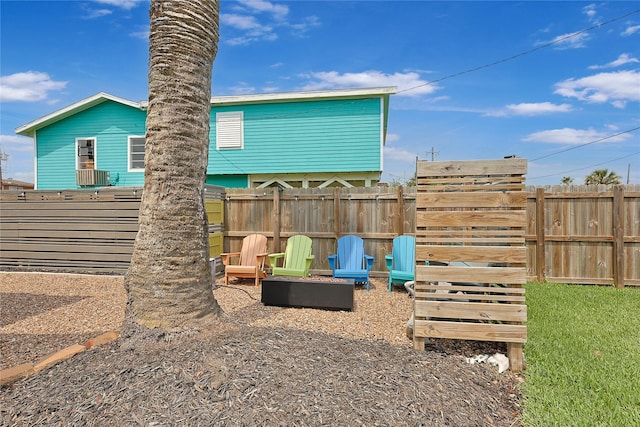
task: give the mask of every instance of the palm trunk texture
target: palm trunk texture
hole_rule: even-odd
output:
[[[127,317],[148,328],[176,330],[189,328],[196,322],[220,313],[220,309],[212,293],[207,219],[203,198],[208,154],[212,65],[217,52],[219,5],[218,0],[189,1],[179,0],[151,0],[150,12],[149,104],[146,125],[145,172],[144,189],[139,212],[139,230],[135,243],[130,266],[125,281],[129,296]]]

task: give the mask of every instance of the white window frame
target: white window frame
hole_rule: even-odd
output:
[[[216,113],[216,150],[239,149],[244,149],[244,116],[243,111],[234,111],[232,112],[220,112]]]
[[[79,137],[81,138],[76,138],[75,143],[75,156],[76,170],[80,170],[80,147],[81,141],[92,141],[92,150],[93,170],[97,169],[97,137]],[[83,168],[86,169],[88,168]]]
[[[135,139],[139,139],[141,138],[145,140],[145,145],[146,143],[146,136],[144,135],[132,135],[128,136],[128,149],[127,153],[128,163],[128,171],[131,172],[137,172],[144,171],[144,158],[143,159],[143,167],[139,168],[133,167],[132,148],[132,140]]]

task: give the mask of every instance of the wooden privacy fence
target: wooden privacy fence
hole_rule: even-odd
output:
[[[526,282],[526,258],[525,233],[527,218],[523,176],[526,172],[526,159],[506,159],[493,161],[447,162],[418,162],[417,171],[418,190],[416,204],[416,268],[413,325],[414,348],[424,350],[424,338],[444,338],[506,342],[511,370],[518,372],[524,368],[523,346],[527,337],[525,321],[527,313],[523,286]]]
[[[392,251],[392,238],[401,234],[415,235],[415,209],[416,187],[293,189],[225,189],[216,189],[207,198],[212,254],[222,252],[224,231],[224,251],[239,250],[243,236],[253,232],[264,233],[269,239],[269,251],[283,251],[287,238],[295,234],[305,234],[312,238],[315,257],[311,272],[330,275],[327,257],[335,251],[336,239],[344,234],[356,234],[364,238],[366,251],[375,257],[373,275],[387,275],[383,257]],[[527,279],[587,284],[614,284],[618,286],[640,286],[640,185],[614,187],[567,187],[527,188],[527,226],[525,236],[527,251]],[[128,265],[137,227],[137,210],[141,189],[109,187],[101,189],[97,194],[90,190],[46,191],[0,191],[0,267],[71,269],[73,265],[92,271],[124,272]],[[80,255],[76,246],[87,244],[87,253]]]
[[[528,250],[527,266],[529,280],[584,284],[613,284],[618,287],[629,286],[640,286],[640,185],[622,186],[562,186],[529,188],[527,208],[528,224],[526,239]]]
[[[392,239],[400,234],[414,234],[415,189],[409,194],[404,193],[404,188],[379,187],[375,188],[356,188],[268,189],[227,189],[225,208],[225,251],[238,251],[245,236],[252,233],[261,233],[269,238],[268,248],[271,253],[284,252],[287,238],[297,234],[304,234],[313,240],[312,250],[315,257],[311,270],[315,274],[331,274],[327,257],[336,252],[336,240],[343,235],[355,234],[365,239],[365,253],[374,256],[373,274],[386,274],[384,256],[392,252]]]
[[[24,270],[43,270],[123,274],[128,269],[138,228],[138,213],[142,188],[105,187],[99,190],[29,191],[0,191],[0,266]],[[223,187],[206,186],[205,202],[210,224],[209,229],[210,250],[213,257],[222,252],[223,230]]]
[[[550,281],[587,284],[613,284],[617,286],[640,286],[640,185],[610,187],[602,186],[567,186],[527,188],[526,228],[525,237],[527,252],[527,280]],[[334,252],[336,239],[344,234],[356,234],[364,238],[367,252],[375,257],[374,274],[383,275],[387,273],[383,256],[391,252],[393,237],[403,234],[415,235],[416,187],[367,188],[286,189],[279,191],[272,189],[227,189],[225,208],[225,250],[239,250],[243,236],[255,232],[265,234],[269,239],[269,250],[276,252],[283,251],[286,239],[295,234],[305,234],[312,238],[315,257],[312,271],[317,274],[329,274],[327,256]]]

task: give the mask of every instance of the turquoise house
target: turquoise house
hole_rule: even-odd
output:
[[[383,168],[383,150],[386,134],[390,96],[396,92],[396,87],[367,88],[211,97],[210,147],[207,174],[207,184],[233,188],[261,188],[278,185],[287,188],[306,188],[336,186],[374,187],[380,179]],[[134,102],[104,93],[100,93],[15,129],[17,134],[33,137],[35,150],[35,188],[39,190],[55,190],[109,186],[142,186],[144,177],[144,158],[146,101]]]

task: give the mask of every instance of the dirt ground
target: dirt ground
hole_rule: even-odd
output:
[[[217,286],[213,293],[225,312],[219,321],[197,334],[170,335],[159,333],[140,334],[135,340],[127,337],[85,352],[0,390],[0,425],[149,425],[316,426],[320,425],[415,426],[520,426],[520,376],[508,371],[500,375],[494,365],[466,363],[466,357],[505,351],[504,344],[445,340],[435,340],[427,344],[425,352],[413,350],[404,328],[411,311],[411,300],[400,286],[388,294],[385,279],[373,279],[371,291],[358,288],[355,292],[355,307],[352,312],[264,306],[260,301],[260,288],[247,281],[232,282],[229,287]],[[10,273],[0,273],[0,369],[26,362],[37,362],[53,352],[122,326],[126,298],[121,277]]]

